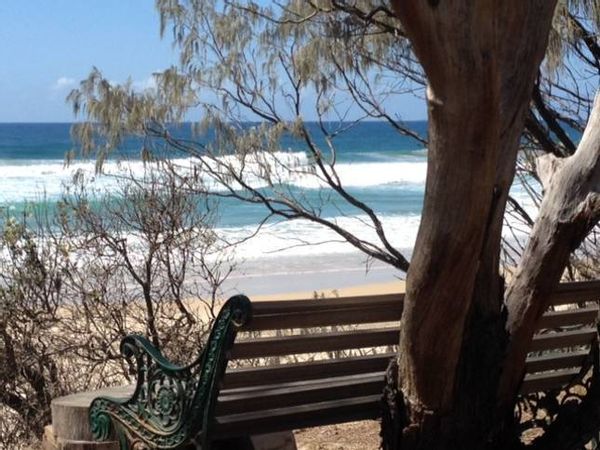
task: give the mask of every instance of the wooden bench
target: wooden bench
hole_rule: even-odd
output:
[[[242,327],[229,353],[229,366],[223,378],[217,401],[211,414],[214,418],[210,439],[220,439],[365,419],[374,419],[380,416],[379,402],[384,380],[384,372],[397,347],[403,294],[286,301],[254,302],[252,306],[252,320]],[[578,375],[597,334],[595,325],[600,297],[600,282],[562,283],[552,298],[552,307],[542,318],[527,361],[527,372],[520,391],[524,394],[560,387]]]
[[[253,319],[238,337],[232,349],[230,366],[241,360],[253,358],[258,367],[230,368],[226,373],[216,409],[217,434],[222,437],[378,418],[380,414],[380,400],[384,379],[384,371],[397,349],[403,294],[323,299],[253,303]],[[600,282],[561,284],[552,299],[552,307],[542,318],[527,361],[527,371],[521,389],[522,394],[548,390],[566,384],[578,375],[597,334],[596,325],[600,295]],[[281,331],[274,336],[252,336],[251,332],[266,332]],[[283,357],[286,363],[274,364],[268,357]],[[293,356],[305,356],[309,361],[294,361]],[[290,335],[280,332],[291,328],[296,331]]]

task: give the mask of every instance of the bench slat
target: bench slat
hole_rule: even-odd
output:
[[[396,345],[399,341],[399,327],[372,330],[357,330],[345,332],[324,333],[257,339],[248,339],[237,341],[231,351],[231,359],[244,359],[271,356],[278,356],[309,353],[314,353],[361,348]]]
[[[396,353],[391,352],[378,355],[371,355],[302,363],[284,364],[277,366],[268,366],[234,369],[229,369],[224,378],[223,390],[232,389],[243,387],[262,386],[267,380],[272,383],[283,383],[296,381],[317,379],[325,377],[333,377],[382,371],[386,369],[390,359],[394,357]],[[576,351],[574,352],[554,353],[547,355],[528,357],[526,365],[528,373],[532,373],[574,367],[580,367],[588,355],[588,351]]]
[[[279,356],[340,350],[384,346],[392,346],[397,345],[399,338],[399,327],[389,327],[372,330],[358,330],[346,332],[325,333],[267,338],[237,340],[232,350],[231,359],[242,359],[272,356]],[[592,327],[585,327],[578,330],[562,332],[538,334],[534,337],[530,351],[534,352],[590,344],[596,336],[596,329]]]
[[[367,306],[360,308],[354,308],[335,310],[331,310],[308,312],[298,312],[286,314],[278,314],[254,316],[250,325],[244,328],[244,331],[271,330],[278,329],[319,327],[337,325],[362,324],[368,323],[389,322],[399,321],[402,313],[402,304],[398,301],[394,306],[384,305]]]
[[[560,305],[576,303],[588,301],[600,302],[600,281],[588,281],[586,282],[577,282],[561,283],[550,297],[550,305]]]
[[[254,317],[250,325],[244,327],[244,331],[268,330],[294,328],[304,328],[337,325],[359,324],[383,322],[392,322],[400,320],[402,312],[401,304],[395,304],[392,309],[387,305],[377,305],[360,308],[321,311],[317,312],[298,312],[286,314],[258,315]],[[599,310],[596,306],[569,310],[548,312],[543,315],[538,325],[538,329],[558,328],[565,326],[589,324],[594,323],[598,316]]]
[[[385,371],[348,376],[279,384],[240,389],[226,390],[221,391],[217,406],[217,415],[226,415],[240,413],[245,413],[258,410],[273,409],[299,405],[301,404],[322,402],[354,397],[381,394],[383,388]]]
[[[301,363],[285,364],[278,366],[268,366],[234,369],[227,370],[224,380],[224,389],[236,388],[244,386],[254,386],[264,384],[266,380],[273,383],[280,383],[304,380],[309,380],[327,377],[333,377],[363,373],[383,371],[387,368],[389,361],[397,353],[392,352],[376,355],[370,355]]]
[[[294,406],[293,407],[222,416],[217,417],[215,431],[218,436],[223,438],[279,431],[360,420],[374,419],[380,416],[380,404],[381,394],[369,396]]]
[[[297,328],[358,323],[368,323],[399,320],[401,313],[404,294],[386,294],[373,296],[360,296],[339,298],[283,301],[265,301],[253,303],[254,319],[246,330],[263,330],[283,328]],[[551,297],[551,304],[556,306],[586,301],[600,301],[600,282],[585,282],[583,283],[564,283]],[[577,313],[570,311],[562,311],[545,313],[539,328],[550,328],[567,325],[574,323],[580,323],[574,314],[583,316],[586,321],[593,315],[594,307],[580,309]],[[361,321],[360,316],[364,313],[370,316]],[[563,316],[566,322],[560,321]]]
[[[589,345],[594,339],[596,335],[596,329],[592,327],[586,327],[579,330],[553,333],[539,334],[534,337],[530,350],[530,352],[535,352],[582,345]]]
[[[405,293],[393,293],[389,294],[368,295],[333,298],[265,301],[253,302],[253,310],[255,315],[313,311],[322,309],[341,308],[369,304],[384,303],[390,305],[394,305],[404,300]],[[587,281],[583,282],[569,282],[560,284],[550,298],[550,305],[556,305],[571,304],[583,301],[600,301],[600,281]]]
[[[306,312],[321,311],[335,309],[341,309],[355,307],[363,307],[366,305],[385,305],[392,306],[397,305],[403,301],[405,293],[394,293],[390,294],[384,294],[361,296],[353,296],[336,298],[314,299],[253,302],[253,316]]]
[[[575,325],[591,324],[595,322],[598,316],[599,311],[597,307],[588,307],[586,308],[582,308],[560,311],[556,311],[546,312],[539,321],[538,329],[559,328],[559,327]]]
[[[588,351],[574,351],[576,352],[555,353],[534,357],[529,357],[526,362],[526,369],[527,373],[531,373],[568,368],[573,367],[580,367],[588,356]]]
[[[537,374],[527,374],[521,387],[520,394],[525,394],[544,391],[566,384],[579,374],[581,368],[572,368]]]

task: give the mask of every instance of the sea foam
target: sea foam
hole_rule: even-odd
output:
[[[200,174],[209,188],[215,190],[222,190],[223,186],[208,174],[203,175],[203,167],[220,174],[230,171],[241,174],[243,181],[254,188],[268,187],[269,183],[265,179],[266,174],[271,183],[292,186],[305,189],[319,189],[327,187],[326,176],[337,176],[345,188],[369,188],[391,186],[404,186],[419,190],[425,182],[426,172],[426,161],[354,162],[342,162],[335,165],[335,172],[330,166],[325,166],[325,174],[314,167],[304,152],[279,152],[275,153],[257,152],[249,155],[242,161],[232,156],[223,156],[213,160],[205,158],[202,162],[193,158],[179,158],[171,161],[181,175],[192,173]],[[17,163],[4,161],[0,163],[0,203],[7,204],[26,200],[35,201],[42,195],[49,200],[58,199],[65,187],[76,174],[82,174],[95,183],[95,187],[110,191],[117,186],[116,176],[127,176],[142,177],[154,164],[146,164],[140,161],[106,161],[103,166],[101,175],[96,173],[96,166],[94,162],[77,162],[67,166],[61,160],[31,160]]]

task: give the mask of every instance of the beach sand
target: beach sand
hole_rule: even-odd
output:
[[[329,288],[320,290],[291,292],[256,295],[252,298],[255,301],[268,301],[285,300],[308,299],[313,298],[316,291],[319,296],[324,296],[325,298],[340,297],[361,296],[405,292],[405,280],[391,280],[391,281],[376,283],[371,283],[335,288]]]
[[[316,254],[312,256],[263,258],[245,261],[241,263],[223,285],[223,290],[225,298],[242,292],[253,300],[268,300],[302,298],[312,298],[316,295],[334,296],[361,295],[372,293],[382,293],[404,288],[403,279],[405,274],[385,263],[374,261],[367,265],[364,255],[357,252],[340,254]]]

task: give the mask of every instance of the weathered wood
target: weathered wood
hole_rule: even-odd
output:
[[[560,283],[558,286],[549,297],[549,304],[554,306],[561,305],[592,301],[596,303],[600,301],[600,281],[595,280],[595,281]]]
[[[540,356],[527,357],[526,368],[528,375],[537,372],[556,370],[566,368],[581,367],[588,355],[589,351],[576,351],[570,352],[556,352]]]
[[[223,389],[261,385],[267,380],[271,383],[283,383],[302,380],[309,380],[322,378],[385,371],[390,359],[395,356],[395,352],[372,355],[315,361],[304,363],[293,363],[276,366],[268,366],[234,369],[228,371],[225,376]]]
[[[597,331],[592,327],[586,327],[578,330],[554,333],[540,334],[536,335],[532,341],[529,350],[531,352],[551,350],[561,348],[588,345],[595,339]]]
[[[269,301],[253,302],[253,312],[255,316],[274,314],[322,311],[334,309],[344,309],[354,307],[362,308],[366,305],[387,305],[391,306],[396,305],[404,299],[404,293],[394,293],[392,294],[387,294],[352,296],[336,298],[275,301]]]
[[[381,294],[319,299],[311,299],[263,301],[253,302],[255,316],[319,311],[324,310],[358,308],[368,306],[386,305],[393,308],[399,303],[404,302],[405,293],[394,293],[392,294]],[[582,301],[600,301],[600,280],[590,280],[592,281],[561,282],[550,295],[550,305],[572,304]]]
[[[555,388],[570,381],[579,374],[580,369],[575,368],[571,368],[536,374],[528,374],[525,378],[521,386],[520,393],[525,394],[536,392],[544,391]]]
[[[402,310],[402,303],[398,301],[373,306],[368,304],[360,308],[342,309],[331,309],[306,312],[298,312],[282,314],[260,315],[253,316],[252,324],[245,331],[268,330],[294,328],[299,328],[322,327],[336,325],[365,324],[370,323],[400,321]],[[394,307],[390,307],[391,303]]]
[[[219,405],[219,416],[232,427],[267,426],[269,419],[258,419],[251,411],[271,417],[271,425],[276,429],[287,426],[278,421],[292,420],[287,414],[294,414],[296,406],[311,404],[319,400],[340,401],[349,396],[358,397],[368,396],[384,382],[382,373],[394,353],[338,359],[229,370],[224,381],[225,389]],[[331,299],[315,313],[310,310],[315,301],[297,302],[287,309],[282,303],[260,304],[259,322],[254,324],[253,329],[298,328],[336,323],[378,323],[367,318],[362,322],[357,316],[375,311],[380,322],[391,319],[385,313],[385,309],[401,311],[402,297],[388,297],[371,296],[361,298],[362,305],[354,299]],[[271,356],[337,350],[376,344],[395,346],[394,336],[400,325],[381,330],[365,329],[351,333],[320,330],[317,334],[238,341],[233,350],[234,357],[254,355]],[[539,334],[532,349],[538,352],[567,348],[565,352],[528,357],[528,379],[523,384],[523,392],[558,386],[567,382],[579,371],[588,352],[568,350],[570,346],[588,345],[594,340],[595,330],[589,327],[583,329]],[[597,303],[592,306],[545,313],[539,324],[540,329],[587,325],[594,322],[598,313]],[[576,303],[580,299],[593,300],[599,284],[587,283],[585,286],[573,284],[561,289],[555,297],[555,305]],[[339,344],[340,339],[354,339],[352,344]],[[382,333],[377,339],[371,340],[373,332]],[[345,378],[350,375],[358,375],[358,378]],[[336,314],[335,318],[321,316]],[[365,384],[360,379],[371,380]],[[269,380],[269,385],[265,387],[265,380]],[[354,334],[359,337],[349,338]]]
[[[224,380],[224,389],[243,387],[260,386],[267,380],[272,383],[285,383],[294,381],[318,379],[325,377],[331,377],[357,374],[362,373],[380,372],[386,369],[390,359],[396,353],[386,353],[379,355],[374,355],[301,363],[284,364],[279,366],[263,366],[228,370]],[[555,370],[571,367],[580,367],[588,355],[588,350],[576,351],[567,351],[528,357],[526,369],[528,373]]]
[[[291,306],[285,302],[275,301],[257,302],[252,322],[244,331],[254,331],[295,328],[321,327],[325,326],[374,323],[387,321],[391,322],[400,320],[402,312],[404,295],[379,295],[317,300],[295,300]],[[583,302],[600,302],[600,281],[580,283],[566,283],[551,297],[550,304],[558,306]],[[575,323],[581,323],[579,316],[585,316],[590,319],[590,323],[594,321],[598,311],[597,306],[581,309],[565,311],[547,312],[539,323],[538,328],[553,327],[568,325],[570,319]]]
[[[245,435],[250,430],[260,433],[269,430],[287,430],[291,427],[298,428],[369,419],[376,419],[380,414],[380,402],[381,394],[369,396],[308,404],[270,410],[217,417],[216,432],[219,436],[228,437]]]
[[[582,308],[560,311],[546,312],[541,318],[538,323],[538,330],[556,328],[574,325],[593,324],[597,320],[599,311],[598,306]]]
[[[246,339],[238,341],[231,351],[231,359],[244,359],[271,356],[277,356],[324,352],[341,350],[397,345],[399,334],[399,329],[395,327],[372,330],[359,330],[329,333],[319,333],[304,335],[288,336],[258,339]]]
[[[562,295],[566,295],[570,297],[577,297],[577,295],[585,292],[590,294],[596,298],[597,300],[600,299],[600,280],[588,280],[586,281],[562,282],[557,286],[553,292],[552,296]]]
[[[325,378],[314,380],[295,382],[272,384],[239,389],[223,390],[217,406],[217,416],[290,407],[310,403],[316,403],[324,401],[330,401],[354,397],[380,394],[383,388],[384,378],[384,371],[380,372],[367,373],[330,378]]]

